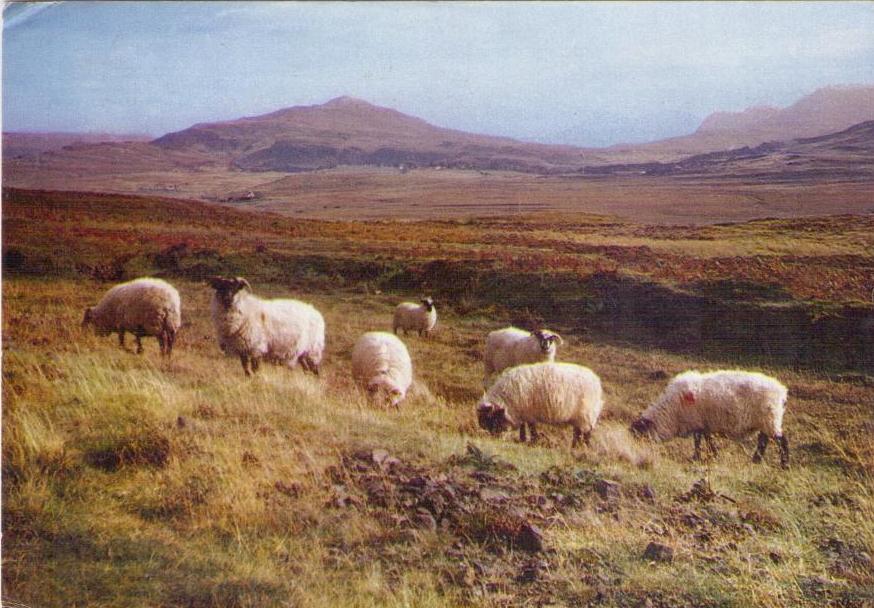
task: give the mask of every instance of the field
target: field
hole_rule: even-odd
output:
[[[770,606],[866,606],[874,604],[874,353],[871,348],[874,215],[837,215],[716,225],[647,224],[560,209],[545,213],[416,221],[325,221],[190,201],[121,195],[5,190],[3,211],[3,600],[34,606]],[[473,407],[481,393],[481,351],[484,334],[508,323],[549,326],[566,337],[559,358],[591,366],[604,380],[608,404],[589,448],[570,451],[570,429],[547,429],[537,447],[523,446],[510,434],[495,440],[477,428]],[[791,390],[785,426],[792,451],[792,469],[781,471],[773,445],[761,466],[749,463],[754,444],[720,440],[719,456],[693,462],[691,439],[658,444],[632,439],[625,429],[676,371],[741,365],[778,376]],[[246,277],[260,295],[300,297],[319,307],[328,324],[328,353],[321,378],[268,366],[254,379],[245,379],[238,361],[221,356],[208,317],[210,290],[202,280],[211,273]],[[144,274],[166,277],[182,292],[184,325],[171,362],[161,361],[153,339],[140,357],[78,328],[83,312],[111,283]],[[393,304],[426,293],[436,297],[440,323],[432,338],[407,337],[417,376],[412,394],[397,412],[369,405],[350,383],[348,352],[360,332],[389,326]]]

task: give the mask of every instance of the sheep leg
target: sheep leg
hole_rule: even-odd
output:
[[[703,435],[706,442],[709,450],[711,454],[714,458],[718,455],[718,450],[709,432],[704,432]]]
[[[526,441],[526,426],[524,422],[522,422],[521,424],[520,422],[519,433],[519,441],[524,444]]]
[[[575,426],[573,429],[573,436],[571,448],[574,449],[578,447],[582,438],[583,438],[583,434],[580,428]],[[587,432],[584,439],[588,446],[589,440],[589,435]]]
[[[251,357],[250,364],[251,362],[251,367],[253,372],[257,372],[259,368],[260,364],[260,359],[256,357]]]
[[[119,338],[119,344],[122,349],[125,349],[125,331],[123,330],[119,330],[118,334]]]
[[[752,462],[757,464],[761,462],[763,457],[769,441],[769,436],[761,431],[758,436],[758,443],[756,451],[753,456]],[[782,447],[781,450],[782,453]]]
[[[699,461],[701,458],[700,443],[701,445],[702,433],[699,431],[695,431],[693,434],[694,448],[693,461]]]
[[[166,356],[166,340],[165,335],[163,331],[158,333],[157,338],[159,345],[159,349],[162,356]]]
[[[530,439],[531,444],[533,444],[538,441],[539,437],[537,430],[534,424],[529,422],[528,426],[530,430],[531,440]]]
[[[252,372],[250,368],[250,360],[247,354],[241,354],[240,357],[241,364],[243,368],[244,372],[246,376],[251,376]]]
[[[137,354],[142,354],[144,349],[143,348],[141,340],[141,337],[139,333],[135,333],[135,340],[137,348],[136,350]]]
[[[175,331],[169,331],[167,334],[167,356],[169,357],[171,356],[173,347],[175,343]]]
[[[319,376],[319,366],[311,359],[309,355],[305,355],[300,358],[300,363],[303,370],[311,373],[315,375],[315,376]]]
[[[779,436],[775,436],[775,440],[778,444],[780,449],[780,462],[782,469],[789,469],[789,450],[788,441],[785,434]]]

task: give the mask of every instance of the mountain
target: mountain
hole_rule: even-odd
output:
[[[31,158],[50,151],[59,150],[71,145],[92,144],[111,142],[140,141],[148,141],[153,138],[147,135],[135,134],[80,133],[48,132],[44,133],[26,132],[3,132],[2,137],[2,153],[4,158]]]
[[[765,181],[769,183],[812,181],[874,181],[874,119],[834,133],[807,138],[800,138],[785,142],[775,142],[691,156],[676,162],[658,163],[621,164],[586,168],[583,172],[593,175],[651,175],[664,176],[738,178],[747,181]]]
[[[785,141],[834,133],[860,123],[874,119],[874,86],[870,85],[825,87],[805,96],[792,105],[782,109],[768,106],[750,108],[741,112],[717,112],[705,118],[693,134],[649,143],[611,146],[609,150],[634,156],[640,161],[655,161],[723,150],[759,145],[766,142]]]
[[[596,156],[592,151],[575,147],[526,143],[509,138],[480,135],[434,126],[421,119],[350,97],[340,97],[320,105],[298,106],[263,115],[224,122],[200,124],[178,132],[170,133],[153,141],[153,145],[167,150],[199,152],[220,155],[236,168],[247,171],[272,171],[295,172],[333,167],[338,165],[431,166],[536,172],[572,171]]]

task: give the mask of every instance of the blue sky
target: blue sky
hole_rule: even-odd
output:
[[[874,83],[874,3],[789,3],[347,3],[185,2],[135,3],[62,2],[6,6],[3,15],[3,130],[138,132],[158,135],[202,122],[259,114],[290,106],[319,103],[340,95],[350,95],[421,117],[440,126],[538,141],[596,145],[654,139],[691,132],[709,112],[766,104],[784,106],[824,85]]]

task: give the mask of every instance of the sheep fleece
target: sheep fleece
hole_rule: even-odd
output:
[[[412,365],[410,356],[406,347],[402,341],[392,334],[385,332],[369,332],[360,337],[353,348],[352,357],[352,365],[353,377],[358,385],[365,389],[373,382],[388,383],[387,388],[398,390],[404,396],[412,381]]]
[[[595,426],[603,406],[603,395],[600,379],[592,370],[575,364],[542,362],[513,367],[502,373],[481,401],[504,406],[514,428],[521,423],[571,424],[584,432],[590,432]]]
[[[325,324],[322,315],[311,305],[292,299],[263,300],[244,289],[234,295],[234,301],[230,309],[224,310],[217,296],[213,297],[211,309],[213,320],[221,345],[230,353],[268,359],[293,367],[301,356],[306,355],[317,365],[321,362],[325,343]]]
[[[788,391],[784,385],[774,378],[758,373],[742,371],[718,371],[707,373],[688,371],[674,377],[654,404],[643,412],[642,417],[651,420],[657,436],[662,439],[688,435],[700,429],[732,438],[743,438],[757,431],[763,432],[771,436],[782,436],[782,423]],[[695,402],[690,402],[688,395],[692,396]]]
[[[150,278],[143,278],[113,286],[92,310],[92,318],[95,325],[106,331],[114,331],[123,330],[133,332],[140,329],[148,336],[158,336],[163,330],[178,331],[181,325],[181,301],[178,291],[171,285],[163,280]]]

